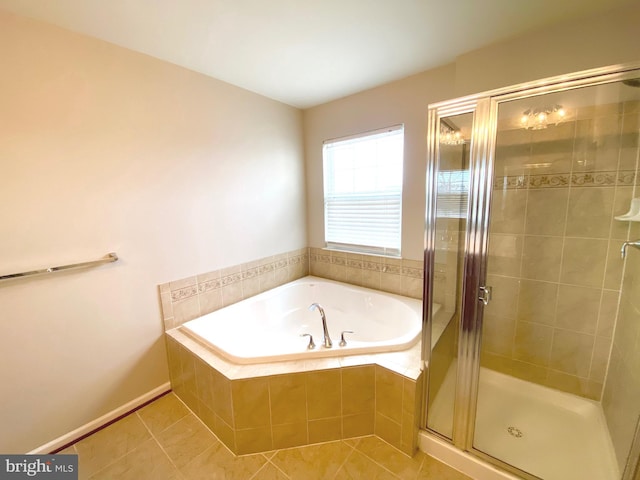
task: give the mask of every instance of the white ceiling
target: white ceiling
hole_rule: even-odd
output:
[[[525,32],[569,19],[604,11],[635,0],[265,0],[0,0],[0,8],[42,20],[116,44],[202,73],[297,107],[306,108],[420,72],[453,61],[458,55]]]

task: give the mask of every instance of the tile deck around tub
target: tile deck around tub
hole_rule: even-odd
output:
[[[174,479],[178,480],[223,479],[227,480],[354,479],[472,480],[465,475],[421,452],[411,457],[402,454],[376,436],[370,436],[322,443],[300,447],[280,449],[258,454],[235,456],[220,441],[172,392],[58,453],[79,454],[79,480],[113,479],[124,480],[151,480]]]
[[[283,374],[295,373],[344,367],[377,364],[406,377],[415,380],[420,376],[421,341],[420,340],[412,347],[406,350],[384,353],[322,358],[307,360],[286,361],[251,365],[240,365],[229,362],[186,334],[182,333],[179,326],[165,333],[190,350],[204,361],[231,380]]]

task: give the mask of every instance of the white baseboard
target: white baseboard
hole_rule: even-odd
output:
[[[64,446],[99,428],[125,414],[135,409],[146,402],[162,394],[171,390],[170,382],[167,382],[154,389],[119,407],[96,419],[41,446],[27,453],[30,454],[46,454]]]

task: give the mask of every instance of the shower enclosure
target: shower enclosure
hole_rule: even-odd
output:
[[[565,480],[577,479],[628,480],[636,478],[640,443],[640,250],[629,244],[621,258],[622,244],[640,239],[640,213],[627,215],[633,198],[640,197],[640,64],[590,71],[437,104],[430,107],[426,253],[425,306],[424,358],[428,374],[424,428],[462,450],[526,479]],[[448,325],[436,341],[430,334],[433,323]],[[441,305],[434,319],[431,313],[431,303]]]

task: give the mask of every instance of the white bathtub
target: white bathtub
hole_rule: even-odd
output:
[[[228,360],[240,364],[246,364],[403,350],[412,346],[419,340],[422,321],[422,301],[414,299],[309,276],[271,290],[206,315],[186,323],[181,327],[182,331],[203,343]],[[320,312],[307,309],[313,303],[318,303],[324,308],[329,333],[333,343],[333,348],[324,348]],[[341,331],[352,330],[354,334],[344,334],[348,344],[343,347],[339,346]],[[306,333],[312,334],[316,347],[312,350],[307,349],[308,337],[302,337]]]

